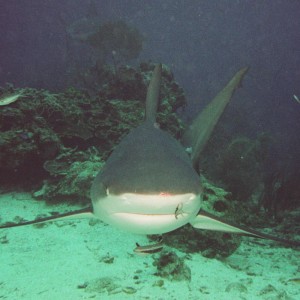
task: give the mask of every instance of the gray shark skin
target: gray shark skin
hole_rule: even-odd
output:
[[[125,231],[141,234],[162,234],[176,229],[189,223],[195,228],[228,232],[268,239],[294,246],[300,246],[300,242],[288,240],[261,233],[245,227],[236,225],[214,216],[201,209],[202,201],[201,197],[202,191],[198,167],[200,156],[215,127],[235,91],[239,86],[248,68],[240,69],[224,88],[195,119],[187,130],[183,137],[182,144],[167,133],[161,130],[156,122],[156,113],[159,102],[159,92],[162,66],[158,64],[155,68],[147,92],[145,116],[144,122],[125,136],[108,159],[105,165],[96,177],[92,185],[91,192],[92,206],[79,210],[56,216],[16,224],[12,223],[3,224],[0,228],[7,228],[27,225],[70,217],[96,217],[109,224]],[[192,151],[189,157],[186,147]]]

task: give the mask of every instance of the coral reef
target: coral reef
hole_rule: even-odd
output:
[[[248,199],[262,180],[262,171],[256,153],[257,146],[256,142],[244,137],[242,138],[237,138],[232,141],[223,152],[221,160],[218,165],[218,176],[225,184],[228,190],[232,192],[235,198],[244,201]]]
[[[300,189],[299,182],[300,172],[298,168],[298,164],[294,164],[293,166],[287,164],[279,167],[265,176],[264,181],[264,188],[263,193],[261,198],[262,205],[269,215],[279,220],[283,218],[283,211],[292,209],[294,210],[299,207],[300,197]]]
[[[236,137],[229,141],[224,141],[223,145],[215,150],[213,156],[212,153],[206,155],[211,157],[206,157],[207,161],[204,164],[204,169],[206,169],[209,177],[220,184],[232,193],[234,199],[247,202],[255,193],[257,193],[263,183],[263,171],[264,163],[267,157],[269,146],[272,141],[271,137],[267,133],[263,133],[255,139],[251,139],[246,137]]]
[[[41,189],[33,194],[36,198],[40,198],[53,202],[58,201],[65,201],[67,200],[85,203],[89,203],[90,193],[90,186],[93,179],[102,167],[104,163],[101,159],[98,151],[93,147],[85,151],[76,151],[67,149],[64,153],[59,155],[55,160],[45,162],[44,167],[53,177],[45,182]],[[69,159],[72,152],[72,160]]]
[[[153,265],[157,267],[157,273],[156,271],[155,275],[171,280],[180,281],[186,280],[189,281],[191,280],[191,271],[189,267],[185,265],[184,260],[183,258],[179,258],[175,252],[171,251],[163,251],[156,260],[155,258],[153,264]]]
[[[0,113],[0,165],[1,175],[0,182],[2,186],[6,185],[15,188],[22,185],[28,189],[35,189],[45,184],[35,195],[53,201],[60,199],[67,199],[75,201],[88,201],[89,190],[92,178],[99,169],[121,137],[141,122],[144,116],[144,101],[147,87],[154,65],[145,63],[136,69],[124,66],[120,68],[120,77],[116,78],[111,71],[104,84],[97,87],[97,95],[90,97],[87,93],[71,88],[62,93],[53,94],[48,91],[28,88],[22,89],[14,89],[11,85],[0,89],[0,95],[13,94],[22,94],[22,98],[2,107]],[[159,125],[168,130],[177,138],[182,134],[183,124],[174,112],[185,105],[185,98],[182,90],[176,83],[172,74],[168,68],[164,66],[161,96],[161,105],[158,117]]]

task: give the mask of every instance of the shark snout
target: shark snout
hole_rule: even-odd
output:
[[[176,195],[171,195],[166,193],[162,193],[155,195],[151,195],[127,193],[120,195],[109,195],[106,197],[93,202],[94,208],[94,214],[106,223],[113,225],[121,229],[135,233],[144,234],[160,234],[179,228],[187,223],[196,216],[200,208],[200,196],[191,193]]]

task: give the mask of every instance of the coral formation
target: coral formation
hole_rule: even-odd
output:
[[[153,265],[157,267],[157,272],[154,274],[156,275],[170,280],[181,281],[185,280],[190,281],[191,279],[191,271],[189,267],[184,263],[184,259],[183,258],[179,258],[175,252],[171,251],[163,251],[159,256],[158,258],[154,260]]]
[[[256,197],[255,194],[259,193],[259,190],[263,184],[263,170],[264,164],[268,156],[270,145],[273,142],[271,136],[266,133],[262,133],[255,140],[244,136],[240,137],[235,137],[231,140],[223,140],[217,148],[212,149],[212,145],[209,145],[210,153],[206,152],[206,160],[203,167],[207,172],[208,176],[213,180],[224,187],[233,194],[234,199],[246,202],[252,197]]]
[[[219,162],[218,167],[218,177],[222,179],[226,186],[226,188],[232,192],[235,199],[246,201],[252,194],[259,185],[262,180],[262,171],[260,163],[257,156],[257,142],[244,137],[242,138],[237,138],[230,142],[226,149],[225,148],[222,154],[222,158]]]
[[[261,201],[264,208],[268,213],[270,215],[278,220],[283,218],[283,211],[289,209],[293,209],[294,212],[299,205],[300,193],[300,189],[299,182],[300,172],[296,163],[294,166],[290,166],[286,165],[279,167],[274,171],[270,173],[265,176],[264,181],[264,188]]]
[[[0,89],[1,94],[22,92],[22,100],[3,106],[0,112],[0,166],[1,174],[6,174],[0,178],[1,184],[10,185],[14,187],[21,184],[28,189],[40,187],[44,181],[44,186],[35,194],[52,201],[60,199],[67,199],[75,201],[88,201],[90,184],[95,173],[99,169],[121,137],[134,127],[138,125],[144,116],[144,99],[149,79],[154,66],[145,63],[136,69],[129,67],[121,67],[119,73],[123,75],[117,79],[112,73],[103,84],[97,87],[97,94],[94,98],[81,91],[71,88],[62,93],[53,94],[47,91],[27,88],[20,90],[10,86]],[[180,136],[183,129],[183,124],[174,112],[185,105],[185,98],[182,90],[176,83],[172,74],[168,68],[164,66],[163,77],[163,87],[161,93],[161,104],[158,121],[163,128],[169,127],[170,132],[176,137]]]
[[[37,198],[41,198],[52,202],[57,201],[67,201],[65,200],[80,202],[85,203],[83,202],[89,203],[90,189],[91,182],[102,167],[104,162],[101,160],[99,152],[94,148],[89,148],[86,152],[78,151],[73,153],[72,160],[70,160],[70,151],[66,151],[54,160],[44,162],[44,168],[54,177],[46,181],[41,189],[33,194]]]

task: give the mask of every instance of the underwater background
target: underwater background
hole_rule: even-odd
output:
[[[295,0],[230,0],[142,1],[134,0],[90,1],[76,0],[0,1],[0,222],[30,220],[37,216],[78,208],[90,202],[90,187],[93,179],[121,138],[143,120],[146,90],[155,63],[160,62],[164,64],[158,121],[163,129],[179,139],[187,124],[224,86],[237,70],[247,65],[249,69],[206,149],[200,164],[204,189],[205,208],[239,223],[287,238],[299,240],[300,228],[300,19],[300,2]],[[190,228],[182,228],[165,236],[168,252],[138,258],[132,252],[136,241],[147,243],[148,238],[123,233],[100,222],[78,220],[0,231],[0,298],[7,299],[128,299],[298,299],[300,292],[299,251],[266,241],[259,241],[211,232],[196,232]]]

